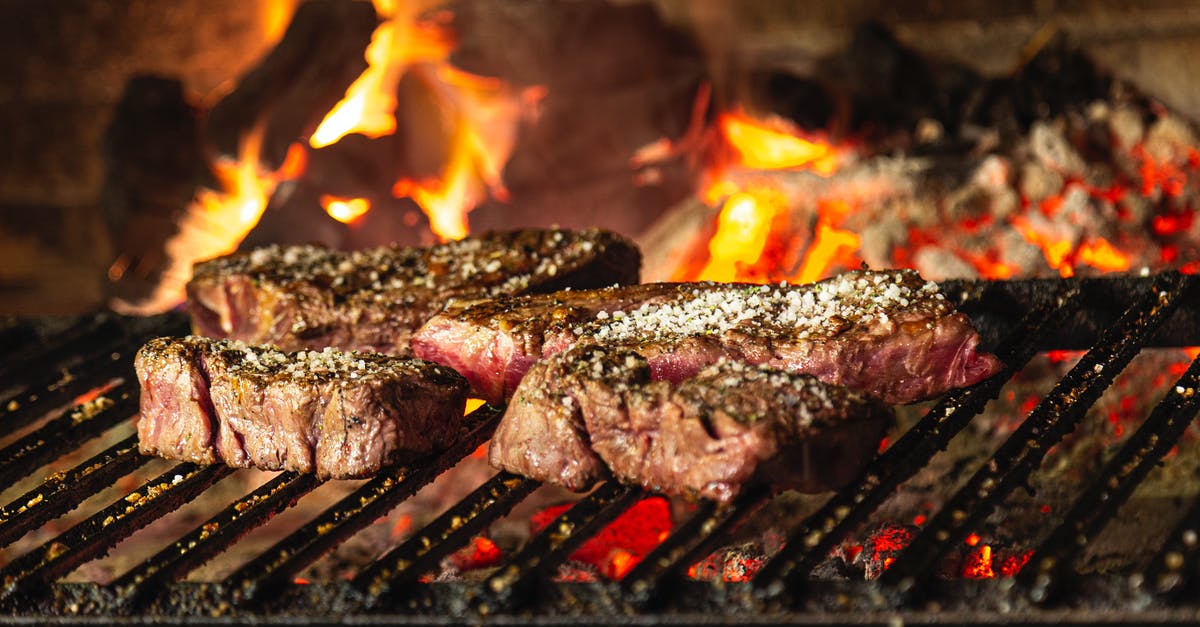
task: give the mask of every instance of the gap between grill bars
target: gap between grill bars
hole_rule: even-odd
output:
[[[850,484],[789,531],[786,545],[751,582],[711,595],[716,612],[771,612],[760,616],[818,617],[808,608],[819,606],[830,590],[881,590],[863,596],[890,612],[920,612],[923,600],[947,593],[935,578],[936,566],[953,545],[1037,469],[1046,450],[1068,432],[1129,360],[1145,347],[1200,345],[1200,294],[1192,278],[1171,273],[1144,278],[947,283],[944,290],[972,319],[1008,367],[995,378],[944,397]],[[553,582],[557,566],[577,547],[644,496],[642,491],[607,483],[570,508],[478,584],[421,584],[420,577],[527,497],[538,483],[500,472],[400,544],[377,557],[349,583],[302,587],[290,584],[296,573],[403,501],[488,439],[501,410],[486,406],[471,415],[475,428],[455,447],[425,464],[384,472],[253,558],[224,581],[209,585],[178,582],[320,485],[312,476],[284,473],[246,494],[103,587],[92,588],[89,616],[172,615],[171,602],[180,595],[224,599],[230,616],[263,617],[284,608],[314,615],[424,615],[444,611],[446,589],[464,616],[513,616],[589,606],[614,615],[651,617],[657,623],[698,611],[686,569],[718,546],[772,496],[752,489],[726,508],[703,503],[619,583],[581,587]],[[187,323],[178,315],[129,320],[107,315],[81,321],[49,341],[30,343],[27,331],[9,333],[29,367],[0,367],[5,412],[12,429],[33,424],[49,411],[51,418],[0,450],[0,478],[12,484],[134,416],[138,391],[131,375],[131,356],[147,337],[185,333]],[[1089,349],[976,475],[947,502],[878,582],[828,586],[810,578],[834,545],[865,523],[879,506],[953,439],[1037,352],[1052,348]],[[14,616],[71,615],[54,601],[75,593],[56,579],[207,489],[233,470],[178,464],[0,569],[2,603]],[[1193,394],[1168,393],[1038,545],[1014,587],[1047,613],[1077,602],[1070,547],[1099,533],[1151,469],[1179,439],[1200,405]],[[55,471],[41,484],[0,508],[0,545],[12,542],[146,464],[131,436],[83,461]],[[1198,567],[1197,504],[1159,551],[1142,587],[1169,608],[1188,601]],[[1171,390],[1197,389],[1200,367],[1194,363]],[[107,385],[122,379],[86,406],[69,405],[81,394]]]

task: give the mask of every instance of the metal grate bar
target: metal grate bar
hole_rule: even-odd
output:
[[[1100,533],[1120,507],[1163,457],[1178,441],[1200,409],[1200,360],[1196,359],[1139,428],[1122,447],[1087,490],[1076,502],[1064,520],[1037,548],[1020,574],[1020,580],[1030,588],[1031,598],[1037,602],[1045,602],[1053,597],[1069,574],[1073,573],[1072,558],[1081,546]]]
[[[248,532],[270,520],[273,516],[295,504],[297,500],[323,483],[315,475],[292,472],[284,472],[238,500],[180,539],[127,572],[109,586],[116,604],[126,606],[161,591],[166,584],[181,579],[234,543]]]
[[[1174,309],[1189,282],[1176,272],[1156,277],[1149,293],[1142,296],[1128,309],[1115,326],[1107,330],[1096,347],[1086,353],[1074,367],[1039,404],[998,450],[941,509],[881,578],[882,583],[907,595],[915,592],[915,586],[932,575],[947,552],[964,538],[1039,466],[1047,450],[1073,429],[1116,376],[1138,352],[1144,341]]]
[[[145,525],[178,508],[232,472],[231,468],[223,465],[201,466],[183,463],[157,477],[41,546],[32,550],[13,561],[0,571],[0,598],[7,598],[17,591],[32,592],[31,587],[48,582],[69,572],[79,565],[96,557]]]
[[[122,368],[122,363],[129,361],[130,355],[105,350],[103,355],[93,356],[71,372],[62,372],[43,379],[23,390],[0,400],[0,419],[10,433],[35,421],[50,411],[62,406],[81,394],[114,380],[111,373]]]
[[[396,468],[386,469],[355,491],[242,567],[229,578],[234,601],[243,604],[251,602],[263,593],[291,580],[295,575],[327,551],[367,526],[472,452],[489,439],[496,426],[501,410],[486,404],[465,418],[473,427],[470,432],[447,450],[433,458],[417,462],[410,468]]]
[[[79,320],[70,327],[47,338],[8,358],[4,364],[0,364],[0,389],[21,385],[32,379],[40,378],[54,372],[63,364],[74,360],[79,353],[91,350],[97,345],[123,334],[123,329],[116,317],[108,314],[102,314]]]
[[[131,367],[116,373],[123,378],[123,382],[91,403],[66,409],[60,416],[51,420],[44,425],[0,450],[0,485],[10,485],[60,456],[74,449],[83,442],[92,438],[133,415],[138,411],[139,399]]]
[[[1006,365],[1005,370],[973,387],[953,392],[941,401],[868,467],[860,479],[835,495],[791,533],[783,549],[754,577],[754,586],[765,595],[777,596],[786,590],[794,597],[799,597],[806,578],[828,555],[833,546],[866,520],[903,482],[909,479],[950,442],[999,392],[1005,383],[1036,354],[1040,342],[1056,322],[1079,305],[1079,290],[1068,290],[1053,301],[1029,313],[1021,324],[1001,346],[999,356]]]
[[[703,502],[692,516],[641,560],[620,582],[626,604],[632,608],[643,608],[653,604],[672,591],[673,585],[684,578],[687,568],[708,555],[719,541],[769,501],[771,496],[767,487],[760,485],[747,490],[730,503],[722,505],[711,501]]]
[[[587,540],[644,496],[643,490],[621,485],[615,481],[608,481],[600,486],[553,521],[540,533],[529,541],[525,546],[495,573],[483,582],[482,588],[470,602],[481,615],[492,614],[521,604],[538,581],[549,579],[549,569],[554,568]]]
[[[421,575],[435,568],[440,560],[466,543],[487,525],[504,515],[539,486],[539,482],[505,472],[500,472],[416,534],[377,560],[354,579],[354,587],[364,593],[364,603],[369,607],[377,605],[384,599],[395,596],[400,590],[416,582]]]
[[[92,351],[81,351],[70,368],[52,369],[44,375],[33,372],[24,372],[25,381],[33,383],[0,399],[0,419],[10,432],[31,423],[51,411],[62,406],[81,394],[109,383],[122,376],[132,376],[132,359],[137,350],[150,338],[166,334],[177,334],[186,330],[182,320],[172,317],[161,317],[155,319],[139,320],[139,324],[111,337],[103,336],[104,341]]]
[[[0,546],[6,546],[36,526],[75,508],[85,499],[112,485],[119,478],[146,464],[152,458],[139,454],[136,434],[120,442],[69,470],[49,477],[44,483],[14,500],[0,509]]]
[[[24,351],[37,340],[38,335],[30,319],[10,319],[5,321],[3,328],[0,328],[0,350],[6,354],[18,354]]]
[[[1200,498],[1197,498],[1188,511],[1177,524],[1162,547],[1155,555],[1140,582],[1140,587],[1169,601],[1194,599],[1195,582],[1200,576],[1200,512]]]

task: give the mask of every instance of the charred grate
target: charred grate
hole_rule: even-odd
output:
[[[1145,547],[1153,556],[1144,572],[1079,575],[1072,556],[1121,514],[1119,508],[1184,435],[1200,408],[1200,360],[1170,384],[1164,397],[1080,490],[1071,507],[1049,524],[1018,576],[985,581],[946,580],[937,567],[975,525],[993,513],[1041,467],[1047,451],[1070,433],[1127,364],[1145,348],[1200,346],[1200,286],[1188,275],[1166,273],[1148,277],[944,283],[943,289],[968,313],[1008,368],[988,381],[947,395],[870,464],[859,478],[787,530],[784,545],[747,584],[713,585],[692,581],[687,571],[773,498],[751,489],[729,506],[702,504],[618,583],[555,583],[556,571],[572,551],[645,496],[641,491],[607,483],[577,502],[479,582],[423,583],[421,577],[530,495],[538,483],[499,472],[422,529],[376,558],[349,581],[299,586],[292,581],[306,566],[400,504],[489,439],[500,411],[486,405],[469,415],[470,434],[450,449],[421,463],[381,473],[262,551],[221,582],[182,581],[188,575],[321,486],[314,477],[282,472],[106,584],[59,582],[67,573],[231,475],[231,469],[179,464],[124,494],[0,568],[0,605],[14,619],[67,623],[94,620],[177,622],[217,614],[236,621],[299,623],[333,617],[402,624],[467,620],[477,622],[646,622],[658,624],[861,621],[1087,622],[1091,619],[1190,622],[1200,610],[1191,599],[1200,579],[1199,500],[1164,541]],[[0,452],[0,479],[11,484],[44,468],[49,478],[0,508],[0,546],[7,546],[74,508],[149,462],[130,436],[78,464],[59,459],[133,417],[138,394],[132,374],[132,354],[150,336],[186,333],[186,321],[176,313],[147,319],[101,315],[46,328],[25,320],[0,331],[0,340],[16,359],[0,366],[0,410],[11,440]],[[984,463],[947,499],[876,582],[834,581],[813,576],[839,542],[856,531],[995,399],[1036,354],[1056,349],[1087,350]]]

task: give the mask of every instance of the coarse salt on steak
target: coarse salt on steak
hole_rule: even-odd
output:
[[[815,492],[839,488],[855,477],[874,454],[894,415],[886,405],[810,376],[736,362],[722,361],[677,384],[652,380],[648,361],[633,350],[586,344],[537,363],[519,386],[494,436],[488,458],[498,468],[581,491],[611,474],[621,481],[663,493],[729,501],[750,484],[768,484],[776,488]]]
[[[189,336],[184,338],[156,338],[144,345],[135,356],[135,367],[141,387],[140,412],[137,426],[141,452],[201,464],[225,463],[237,467],[313,472],[323,478],[355,478],[369,475],[388,465],[403,463],[447,447],[461,435],[467,385],[463,378],[448,368],[420,360],[369,353],[348,353],[331,350],[286,353],[272,347],[252,346],[242,342]]]
[[[974,384],[999,371],[1003,364],[993,355],[979,350],[979,337],[964,314],[955,311],[933,282],[927,282],[911,270],[853,271],[813,284],[662,283],[505,298],[452,306],[426,323],[412,338],[413,354],[453,367],[467,377],[476,393],[494,403],[505,402],[534,361],[585,342],[629,347],[647,357],[654,378],[678,382],[723,359],[770,366],[793,372],[811,374],[828,383],[840,384],[891,403],[909,403],[932,398],[951,389]]]
[[[531,229],[488,233],[430,247],[384,247],[348,252],[307,245],[271,246],[198,263],[187,286],[188,308],[196,335],[243,340],[252,344],[272,344],[286,350],[334,348],[408,355],[410,334],[453,299],[479,298],[638,282],[641,258],[636,246],[621,236],[597,229],[579,231]]]

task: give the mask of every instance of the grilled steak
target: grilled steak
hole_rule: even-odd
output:
[[[836,489],[852,479],[872,456],[893,418],[889,407],[838,386],[825,384],[811,376],[727,361],[706,368],[676,385],[662,380],[652,381],[650,363],[635,351],[592,345],[581,346],[538,363],[520,384],[491,444],[490,461],[496,467],[581,491],[611,473],[622,481],[664,493],[729,501],[748,484],[761,483],[808,492]]]
[[[141,347],[134,361],[142,391],[138,432],[141,452],[203,464],[223,462],[236,467],[313,472],[323,478],[350,478],[366,476],[387,465],[405,462],[448,446],[459,437],[468,384],[450,369],[428,362],[373,353],[345,353],[332,350],[286,353],[270,347],[253,347],[238,341],[194,337],[158,338]]]
[[[558,230],[527,230],[491,233],[427,248],[384,247],[348,253],[314,246],[269,247],[198,263],[186,291],[195,334],[211,337],[236,339],[255,344],[273,344],[285,350],[334,348],[406,355],[410,334],[452,299],[552,291],[571,287],[586,288],[638,282],[641,254],[631,242],[613,233],[593,229],[577,232]]]
[[[653,377],[678,383],[722,359],[768,365],[792,372],[811,374],[828,383],[840,384],[891,403],[908,403],[931,398],[954,388],[973,384],[997,372],[1002,364],[992,355],[978,351],[979,337],[964,314],[956,312],[934,283],[924,281],[914,271],[854,271],[810,285],[772,285],[697,283],[663,283],[506,298],[476,303],[460,303],[435,316],[411,338],[415,355],[454,367],[468,378],[476,393],[494,403],[505,401],[534,361],[584,342],[630,347],[648,358]]]

